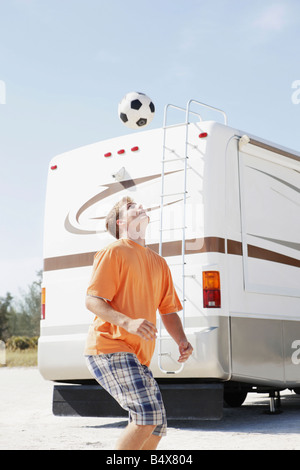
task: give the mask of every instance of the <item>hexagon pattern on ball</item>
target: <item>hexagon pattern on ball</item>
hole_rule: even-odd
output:
[[[139,92],[130,92],[125,95],[119,104],[118,109],[118,114],[120,119],[124,125],[132,129],[140,129],[150,124],[154,116],[155,112],[155,107],[153,101],[148,96],[143,93]]]

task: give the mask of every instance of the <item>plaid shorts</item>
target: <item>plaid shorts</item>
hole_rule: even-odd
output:
[[[129,420],[139,425],[156,425],[152,434],[162,436],[166,435],[167,422],[165,409],[160,391],[157,383],[148,367],[141,364],[138,360],[135,354],[124,352],[86,356],[87,364],[90,371],[93,376],[102,387],[119,403],[121,407],[129,412]]]

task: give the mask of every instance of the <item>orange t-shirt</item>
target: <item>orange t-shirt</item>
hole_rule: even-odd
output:
[[[140,245],[128,239],[120,239],[99,252],[95,256],[92,277],[86,294],[105,299],[113,309],[122,313],[131,318],[144,318],[156,325],[156,314],[157,308],[161,315],[180,311],[182,306],[176,293],[169,268],[165,260],[149,248]],[[106,354],[116,352],[130,352],[136,354],[140,362],[145,365],[149,365],[154,351],[155,341],[143,340],[140,336],[128,333],[125,329],[102,320],[97,315],[89,329],[85,351],[86,355]]]

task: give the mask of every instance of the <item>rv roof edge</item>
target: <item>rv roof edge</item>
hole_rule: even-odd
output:
[[[253,139],[255,138],[250,138],[250,142],[249,143],[253,145],[272,152],[277,153],[288,158],[298,161],[300,161],[300,153],[296,152],[297,151],[293,152],[293,151],[280,146],[272,145],[261,140]]]

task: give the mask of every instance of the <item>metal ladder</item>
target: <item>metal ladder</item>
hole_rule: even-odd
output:
[[[180,264],[182,268],[182,297],[181,301],[183,309],[182,310],[182,321],[183,329],[185,326],[186,300],[185,294],[186,290],[185,281],[187,276],[185,270],[186,265],[185,254],[185,248],[186,214],[187,182],[188,158],[188,143],[189,123],[190,115],[192,114],[198,116],[199,120],[202,121],[201,115],[195,111],[191,111],[191,105],[194,103],[218,112],[222,113],[225,125],[227,125],[227,116],[223,111],[195,100],[191,99],[184,108],[171,104],[165,105],[163,127],[163,146],[161,180],[160,213],[160,225],[159,252],[160,256],[163,256],[163,233],[165,230],[163,227],[164,216],[163,218],[164,201],[165,197],[177,195],[183,196],[182,200],[183,204],[182,219],[182,226],[172,228],[172,230],[178,229],[182,230],[182,241],[181,260]],[[185,135],[184,156],[179,158],[166,159],[166,136],[167,130],[181,125],[185,125]],[[177,162],[182,160],[183,164],[183,186],[182,191],[171,193],[165,193],[165,165],[169,163]],[[162,353],[162,341],[167,338],[162,336],[162,321],[159,315],[158,335],[157,339],[158,343],[158,366],[162,373],[169,374],[176,374],[181,372],[184,367],[184,362],[176,371],[169,371],[163,368],[161,362],[163,356],[169,355],[169,353]],[[167,126],[167,116],[170,108],[176,109],[185,112],[185,122],[183,123]]]

